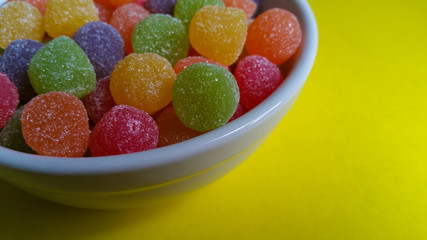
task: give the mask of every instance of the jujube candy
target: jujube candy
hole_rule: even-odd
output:
[[[283,9],[273,8],[259,15],[250,25],[248,29],[248,35],[246,41],[246,47],[250,55],[259,55],[265,57],[275,64],[278,65],[282,64],[295,54],[301,43],[302,39],[302,30],[296,17],[288,11]]]
[[[48,0],[17,0],[20,1],[24,1],[29,3],[36,7],[40,12],[43,16],[45,13],[46,7]],[[10,1],[18,1],[16,0],[7,0]]]
[[[175,6],[174,11],[174,17],[181,20],[183,24],[186,28],[187,32],[189,31],[190,23],[193,17],[198,10],[204,7],[209,5],[214,6],[224,6],[224,3],[220,0],[196,0],[198,1],[192,0],[178,0]]]
[[[172,95],[172,100],[176,113],[183,124],[192,129],[204,132],[217,128],[227,123],[234,113],[237,107],[239,100],[239,90],[236,81],[231,73],[222,67],[207,63],[196,63],[181,71],[176,80],[173,86]]]
[[[111,76],[110,83],[110,90],[115,102],[119,105],[130,105],[146,112],[152,114],[160,110],[169,104],[171,100],[171,96],[172,86],[175,80],[176,75],[170,63],[164,58],[155,54],[150,53],[144,54],[138,54],[134,53],[129,55],[117,64]]]
[[[115,7],[116,7],[126,4],[136,1],[134,0],[109,0],[110,3]]]
[[[108,23],[112,15],[113,11],[114,10],[110,7],[102,3],[96,2],[94,2],[96,8],[97,8],[99,20]]]
[[[26,104],[21,116],[21,122],[23,135],[26,142],[37,154],[48,156],[67,157],[82,157],[85,153],[88,147],[90,134],[88,117],[82,102],[76,97],[68,93],[62,92],[50,92],[48,93],[39,95]]]
[[[0,130],[12,116],[19,102],[19,96],[17,87],[13,84],[8,77],[8,76],[3,73],[0,72]]]
[[[92,122],[96,124],[110,109],[116,105],[110,91],[110,78],[108,77],[97,81],[96,86],[93,92],[83,98],[82,100],[86,108],[89,117]]]
[[[176,73],[177,74],[178,74],[183,70],[189,66],[193,65],[193,64],[202,62],[209,63],[223,67],[228,70],[230,69],[228,67],[224,65],[211,60],[201,56],[192,56],[190,57],[184,58],[178,61],[179,62],[174,65],[174,69]]]
[[[159,133],[157,125],[153,118],[145,112],[130,106],[122,105],[118,105],[109,110],[99,122],[95,126],[90,137],[90,144],[89,146],[92,156],[103,156],[114,155],[137,152],[153,149],[157,147],[159,137]]]
[[[149,11],[152,13],[156,13],[173,15],[174,8],[177,1],[178,0],[146,0],[144,4],[144,7]]]
[[[247,19],[251,19],[255,12],[257,8],[257,3],[252,0],[223,0],[224,3],[226,7],[230,7],[242,9],[245,13],[247,15]]]

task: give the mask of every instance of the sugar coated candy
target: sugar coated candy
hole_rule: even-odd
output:
[[[275,64],[278,65],[282,64],[295,54],[301,43],[302,37],[302,30],[296,17],[288,11],[283,9],[274,8],[266,11],[258,16],[250,25],[248,29],[248,34],[246,42],[246,48],[251,55],[260,55],[265,57]]]
[[[0,8],[0,47],[5,49],[8,44],[13,41],[19,39],[30,39],[40,41],[44,38],[45,32],[43,25],[43,17],[38,9],[32,5],[26,2],[20,1],[12,1],[14,2],[9,2]]]
[[[3,128],[0,133],[0,146],[1,146],[18,151],[22,152],[31,153],[35,153],[27,144],[23,136],[21,125],[21,114],[24,108],[24,105],[15,111],[15,112]]]
[[[170,63],[164,58],[158,55],[150,53],[144,54],[134,54],[136,53],[128,55],[125,59],[118,63],[111,76],[110,83],[110,88],[112,96],[117,104],[128,105],[132,106],[151,114],[155,113],[169,104],[171,100],[171,96],[172,86],[175,80],[176,75]]]
[[[134,0],[109,0],[110,3],[115,7],[116,7],[126,4],[136,1]]]
[[[198,1],[192,0],[178,0],[175,6],[174,13],[174,17],[180,19],[186,28],[188,33],[189,29],[190,23],[193,17],[198,10],[204,7],[209,5],[214,6],[224,6],[224,3],[220,0],[196,0]]]
[[[96,7],[98,12],[98,16],[100,20],[101,21],[106,22],[108,23],[112,15],[113,9],[108,6],[98,2],[94,2],[94,3]]]
[[[240,91],[241,103],[250,110],[267,98],[270,94],[276,90],[283,81],[283,77],[280,69],[266,58],[258,55],[252,55],[244,58],[238,63],[234,73]]]
[[[100,3],[110,8],[114,9],[116,6],[113,5],[110,1],[111,0],[94,0],[94,3]]]
[[[27,102],[37,95],[32,86],[29,79],[28,74],[28,67],[31,59],[36,53],[40,49],[45,45],[37,41],[26,39],[20,39],[12,42],[8,45],[3,55],[4,59],[0,64],[0,71],[7,75],[12,82],[17,86],[20,98],[20,103],[25,103]]]
[[[224,3],[226,7],[230,7],[242,9],[245,13],[247,15],[247,19],[251,19],[255,12],[257,8],[257,4],[255,1],[251,0],[223,0]]]
[[[99,21],[98,12],[92,0],[75,0],[71,1],[67,0],[49,0],[46,7],[46,11],[45,15],[44,24],[46,31],[50,36],[55,38],[63,35],[70,37],[83,25],[89,22],[94,21]]]
[[[135,53],[155,53],[165,58],[173,65],[177,63],[181,59],[187,57],[189,46],[188,36],[185,28],[179,20],[168,15],[164,14],[152,14],[139,22],[135,27],[133,31],[132,38],[133,49]]]
[[[116,29],[107,23],[97,21],[86,24],[79,28],[73,36],[72,38],[83,50],[85,52],[94,68],[97,79],[99,79],[110,76],[115,66],[124,56],[124,45],[122,37]]]
[[[64,36],[53,39],[36,53],[30,62],[28,73],[31,83],[35,91],[39,94],[54,91],[68,92],[80,98],[92,92],[96,84],[96,77],[94,69],[85,53],[72,39]]]
[[[40,12],[43,16],[45,13],[46,7],[48,0],[17,0],[20,1],[24,1],[29,3],[36,7]],[[7,0],[10,1],[18,1],[16,0]]]
[[[200,135],[203,133],[189,128],[184,125],[179,119],[173,107],[174,106],[168,106],[160,112],[156,119],[157,124],[159,129],[159,138],[158,147],[166,146],[184,141]]]
[[[239,100],[239,90],[236,81],[231,73],[222,67],[207,63],[196,63],[181,71],[173,85],[172,96],[173,105],[178,116],[182,123],[188,127],[202,132],[211,130],[219,127],[227,123],[234,113],[237,107]]]
[[[157,13],[173,15],[174,8],[177,1],[178,0],[146,0],[144,4],[144,6],[146,9],[152,13]]]
[[[96,124],[104,115],[107,112],[116,105],[110,91],[110,79],[111,78],[107,77],[98,81],[97,81],[96,85],[95,90],[88,95],[83,98],[82,100],[86,108],[89,117],[92,122]]]
[[[114,155],[137,152],[156,148],[158,143],[159,135],[159,131],[156,123],[150,115],[140,110],[130,106],[123,105],[119,105],[114,107],[104,115],[104,116],[95,126],[90,137],[90,144],[89,146],[92,156],[101,156]]]
[[[86,152],[88,147],[90,134],[88,117],[83,104],[78,98],[68,93],[62,92],[50,92],[48,93],[39,95],[26,104],[21,116],[21,122],[23,135],[26,142],[37,154],[49,156],[66,157],[82,157]]]
[[[194,64],[202,62],[214,64],[225,68],[225,69],[229,70],[229,68],[228,67],[224,65],[211,60],[201,56],[193,56],[185,58],[184,58],[180,60],[174,66],[175,73],[178,74],[183,70],[189,66]]]
[[[19,96],[17,87],[11,81],[6,74],[0,72],[0,130],[12,116],[19,102]]]
[[[191,44],[197,52],[198,52],[203,56],[220,63],[229,66],[235,62],[241,53],[245,42],[247,30],[247,21],[246,14],[240,9],[215,6],[206,6],[198,11],[191,20],[189,34]]]
[[[122,37],[124,41],[125,47],[125,53],[132,53],[133,51],[131,37],[132,39],[132,33],[135,26],[139,21],[150,15],[150,12],[141,6],[133,3],[129,3],[121,6],[115,9],[110,20],[110,24],[118,30]]]

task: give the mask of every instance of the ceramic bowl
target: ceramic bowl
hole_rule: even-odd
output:
[[[208,184],[223,176],[237,166],[255,151],[269,135],[295,102],[310,72],[316,56],[318,40],[317,25],[312,11],[308,3],[303,0],[262,0],[260,7],[260,11],[275,7],[287,9],[296,15],[301,24],[303,32],[303,38],[302,46],[289,67],[290,71],[282,85],[268,98],[255,108],[236,120],[220,128],[184,142],[165,147],[143,152],[113,156],[88,158],[66,158],[50,157],[27,154],[0,147],[0,177],[28,192],[38,196],[58,203],[85,208],[104,209],[131,208],[155,203],[198,188]]]

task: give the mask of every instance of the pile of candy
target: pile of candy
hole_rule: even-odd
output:
[[[142,151],[181,142],[222,126],[251,110],[269,96],[284,80],[279,66],[289,60],[299,48],[302,38],[302,33],[297,18],[285,9],[270,9],[252,19],[258,8],[258,1],[250,0],[91,0],[10,0],[0,8],[0,109],[0,145],[19,151],[49,156],[72,157],[114,155]]]

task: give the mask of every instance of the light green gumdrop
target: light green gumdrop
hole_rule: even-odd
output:
[[[205,6],[209,5],[214,6],[225,6],[222,0],[196,0],[198,1],[192,0],[178,0],[175,6],[174,11],[174,17],[181,20],[184,25],[186,28],[187,32],[188,32],[191,20],[197,11]]]
[[[8,121],[3,128],[0,133],[0,146],[1,146],[18,151],[22,152],[31,153],[35,153],[27,144],[24,139],[21,127],[21,114],[25,106],[18,108],[13,115]]]
[[[28,73],[31,83],[35,91],[39,94],[55,91],[67,92],[72,94],[79,98],[83,97],[92,92],[96,84],[96,77],[94,69],[84,51],[69,37],[62,36],[52,40],[42,48],[34,55],[29,64]]]
[[[228,71],[222,67],[207,63],[198,63],[190,66],[179,73],[172,88],[172,97],[173,105],[178,116],[182,123],[188,127],[200,131],[208,131],[219,127],[227,123],[234,113],[237,107],[240,97],[237,83],[233,75]]]
[[[165,58],[174,66],[180,59],[187,57],[189,46],[189,40],[187,32],[181,21],[166,14],[153,14],[141,20],[135,27],[132,36],[132,45],[135,53],[154,53]]]

